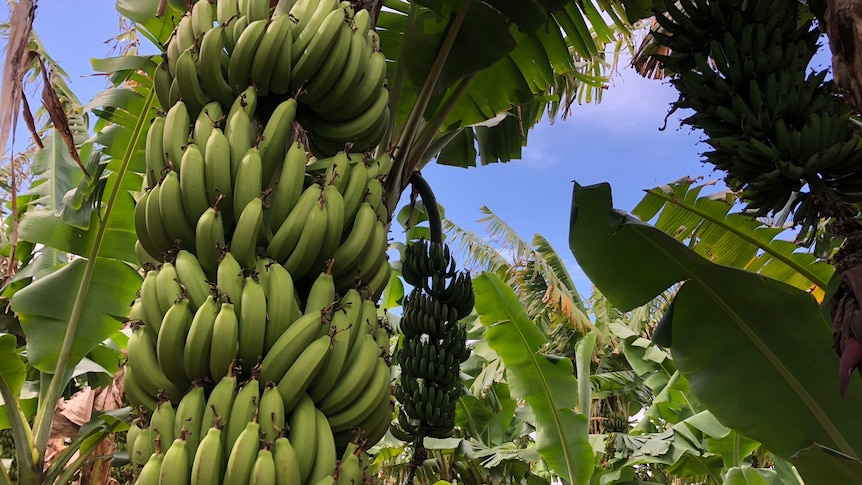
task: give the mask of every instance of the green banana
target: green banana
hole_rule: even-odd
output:
[[[214,128],[219,127],[224,116],[222,105],[217,101],[211,101],[201,110],[194,124],[192,138],[193,142],[200,147],[205,147],[206,144]]]
[[[286,150],[286,145],[289,140],[296,113],[297,106],[295,98],[290,98],[278,104],[263,130],[262,138],[257,147],[260,153],[261,161],[263,186],[268,187],[274,175],[279,163],[283,160]]]
[[[278,339],[295,321],[295,316],[298,312],[298,305],[295,295],[294,283],[290,273],[279,264],[275,264],[269,267],[269,275],[266,288],[266,308],[268,319],[264,342],[264,352],[268,353]]]
[[[339,77],[343,70],[349,54],[352,35],[352,31],[347,24],[342,21],[337,24],[336,35],[318,68],[310,77],[304,87],[305,93],[301,95],[300,101],[306,104],[310,104],[326,96]],[[302,58],[300,62],[295,66],[301,75]],[[314,42],[313,40],[307,51],[310,55]],[[338,9],[329,15],[337,15]]]
[[[345,224],[344,219],[345,210],[343,197],[335,185],[329,185],[324,189],[323,196],[323,202],[326,208],[327,214],[327,224],[325,228],[324,238],[314,265],[315,267],[328,266],[325,262],[330,260],[333,256],[340,243]]]
[[[222,250],[225,246],[225,238],[223,221],[221,215],[221,211],[216,207],[209,207],[201,216],[198,221],[195,232],[195,250],[198,260],[208,279],[215,279],[217,271],[219,259],[221,258]]]
[[[332,275],[328,273],[324,272],[317,277],[311,287],[303,309],[305,314],[318,314],[332,307],[335,300],[336,289],[334,283]]]
[[[380,350],[372,335],[367,334],[360,337],[349,353],[347,360],[352,364],[345,368],[338,380],[340,384],[333,389],[317,403],[318,408],[328,415],[332,415],[346,408],[363,391],[374,374],[380,354]]]
[[[348,453],[347,455],[342,457],[338,470],[336,485],[352,485],[361,484],[363,481],[363,471],[358,456],[354,453]]]
[[[183,205],[182,191],[179,180],[179,174],[175,171],[169,171],[162,182],[159,194],[159,210],[163,225],[167,233],[172,241],[179,242],[178,247],[185,248],[193,247],[195,237],[184,210]]]
[[[242,34],[238,37],[232,53],[228,70],[228,76],[229,84],[235,89],[239,91],[245,90],[250,84],[250,73],[255,53],[265,34],[267,23],[266,19],[252,20],[249,18],[248,26],[242,30]]]
[[[332,12],[336,10],[337,4],[335,0],[316,0],[313,11],[306,10],[302,16],[295,16],[298,20],[296,27],[293,31],[294,35],[291,53],[292,59],[297,60],[301,58],[304,54],[308,52],[308,48],[317,36],[322,32],[324,22]],[[344,22],[344,11],[338,11],[339,21]],[[330,38],[335,36],[329,33]]]
[[[174,429],[176,418],[176,413],[171,402],[167,400],[164,400],[159,402],[152,414],[150,420],[150,427],[153,431],[156,440],[161,444],[166,444],[170,445],[176,437]],[[165,451],[168,449],[163,447],[161,448]]]
[[[190,451],[187,443],[182,434],[172,441],[170,446],[164,454],[163,462],[160,468],[159,479],[159,484],[166,484],[189,485],[191,476],[191,468]]]
[[[231,180],[236,180],[238,170],[240,166],[242,159],[252,144],[252,122],[245,110],[239,108],[233,116],[228,115],[225,134],[228,139],[230,147],[230,172]]]
[[[193,461],[191,471],[191,485],[208,485],[221,483],[224,475],[225,462],[224,449],[222,438],[222,428],[217,426],[207,428],[206,433],[197,448]]]
[[[237,313],[240,314],[241,308],[241,299],[242,289],[244,282],[242,267],[233,255],[229,252],[224,254],[217,270],[217,286],[223,295],[227,296],[229,302],[232,303]]]
[[[276,466],[276,482],[280,485],[298,485],[302,483],[299,466],[299,460],[297,452],[292,445],[289,439],[284,436],[280,436],[274,441],[273,452],[273,456]],[[303,447],[309,444],[304,442]]]
[[[290,434],[289,438],[291,443],[302,444],[293,448],[296,455],[301,483],[306,483],[310,475],[315,458],[317,445],[316,409],[314,403],[308,395],[303,393],[291,416],[289,426]]]
[[[259,198],[254,198],[246,205],[238,219],[230,247],[230,252],[244,268],[253,269],[257,259],[256,252],[258,236],[262,229],[263,223],[263,213],[262,200]]]
[[[167,165],[163,143],[165,118],[161,116],[157,116],[152,122],[147,134],[145,149],[145,157],[147,188],[151,188],[157,185],[161,181],[163,172]]]
[[[202,432],[214,427],[223,428],[229,422],[230,414],[234,399],[237,387],[237,378],[229,368],[228,373],[219,379],[209,394],[201,424]]]
[[[180,168],[183,151],[188,142],[191,129],[191,119],[186,105],[182,100],[172,105],[165,116],[163,144],[167,156],[168,162],[173,165],[175,170]]]
[[[292,253],[283,263],[286,269],[297,279],[301,278],[311,269],[319,255],[326,235],[327,221],[329,215],[326,206],[320,201],[314,204],[306,217],[301,234]]]
[[[277,16],[267,25],[266,30],[258,46],[251,64],[250,82],[257,86],[261,96],[266,96],[270,91],[270,84],[276,62],[286,38],[291,37],[292,22],[288,16]]]
[[[178,281],[188,296],[195,310],[201,306],[211,294],[210,284],[207,280],[207,277],[198,259],[190,252],[186,250],[180,250],[177,254],[173,265],[176,272]]]
[[[270,2],[267,0],[240,0],[239,3],[240,13],[249,17],[250,21],[261,20],[268,20],[270,16],[269,14]]]
[[[290,33],[284,38],[282,43],[278,46],[277,55],[274,61],[269,82],[270,91],[275,94],[282,95],[288,94],[290,90],[292,63],[292,56],[291,54],[294,35],[293,34],[297,29],[296,25],[292,25]]]
[[[140,385],[134,376],[131,368],[126,366],[124,371],[123,382],[124,393],[130,404],[134,406],[141,406],[150,411],[154,410],[157,405],[156,399],[145,391]]]
[[[220,65],[220,56],[225,46],[223,39],[225,28],[219,25],[204,34],[200,49],[198,70],[201,82],[208,95],[226,107],[232,103],[234,96],[234,92],[225,78]],[[219,9],[223,3],[230,3],[226,1],[218,1]]]
[[[175,30],[175,40],[179,41],[178,47],[181,53],[194,45],[196,36],[195,35],[192,23],[191,12],[186,11],[180,20]]]
[[[175,267],[172,262],[166,262],[160,267],[157,278],[157,296],[162,315],[166,315],[168,311],[174,304],[177,300],[184,297],[184,292],[179,282]]]
[[[188,386],[190,381],[184,369],[183,361],[185,338],[188,333],[193,316],[188,299],[181,299],[166,312],[161,326],[156,346],[157,356],[161,367],[169,379],[180,387]]]
[[[202,421],[206,407],[206,401],[204,389],[200,382],[196,382],[192,389],[186,393],[177,407],[174,430],[174,434],[178,437],[183,436],[186,448],[190,456],[194,456],[202,437]]]
[[[159,477],[164,455],[162,453],[156,452],[149,458],[139,473],[135,483],[139,485],[159,485]]]
[[[346,312],[339,309],[332,315],[332,349],[328,358],[321,369],[312,381],[308,393],[313,400],[318,401],[330,391],[338,382],[338,378],[346,361],[349,349],[351,334],[351,326],[356,327],[355,322],[351,321]]]
[[[209,206],[206,186],[205,173],[205,164],[203,155],[198,147],[194,143],[190,143],[186,149],[183,158],[183,170],[179,180],[184,212],[190,225],[195,226],[200,217]]]
[[[230,418],[225,429],[226,433],[226,449],[233,449],[235,444],[246,427],[247,423],[253,422],[259,429],[259,425],[256,418],[257,414],[257,406],[260,399],[260,390],[259,381],[253,377],[242,385],[235,398],[231,409]]]
[[[179,56],[176,67],[176,76],[181,98],[186,104],[188,111],[190,117],[196,118],[205,106],[211,100],[203,90],[200,83],[195,54],[192,49],[187,48]]]
[[[287,260],[291,255],[296,253],[296,247],[301,237],[309,215],[315,209],[323,209],[319,205],[319,200],[322,194],[322,189],[320,185],[315,183],[308,187],[302,194],[294,207],[281,224],[269,243],[266,251],[269,256],[280,262]],[[293,278],[298,278],[301,276],[291,271]],[[272,218],[277,217],[273,208]]]
[[[198,38],[213,27],[213,10],[212,6],[208,1],[204,0],[205,1],[199,1],[194,4],[191,11],[191,24],[195,38]]]
[[[374,234],[379,231],[378,226],[384,226],[381,222],[377,220],[377,216],[370,204],[365,202],[360,205],[350,232],[333,255],[332,273],[338,277],[357,274],[358,262],[366,255],[365,251]]]
[[[153,86],[156,93],[156,97],[160,106],[164,110],[170,106],[170,94],[171,86],[173,82],[173,78],[168,66],[168,62],[166,60],[162,60],[157,67],[153,75]]]
[[[212,295],[208,295],[196,312],[192,320],[186,342],[183,358],[186,374],[193,379],[202,379],[210,377],[210,355],[216,319],[219,312],[219,307]]]
[[[316,435],[317,435],[315,458],[307,483],[318,483],[325,478],[334,474],[337,462],[337,455],[333,431],[330,427],[329,422],[324,414],[316,409],[315,416]]]
[[[332,430],[336,432],[345,431],[362,422],[372,415],[381,400],[389,398],[389,389],[390,370],[383,359],[379,359],[373,377],[362,392],[344,409],[333,414],[327,416]]]
[[[349,50],[349,37],[345,37],[350,32],[344,21],[344,12],[341,8],[330,11],[307,46],[303,46],[302,50],[297,53],[297,48],[302,43],[303,33],[292,45],[293,55],[298,61],[294,63],[291,75],[291,88],[296,90],[310,83],[314,76],[329,57],[338,56],[343,61],[344,56]],[[340,49],[339,53],[333,54],[334,49]]]
[[[144,466],[155,451],[154,435],[151,427],[147,426],[141,427],[140,419],[136,419],[132,425],[127,435],[126,443],[131,445],[129,452],[130,461],[137,466]],[[136,433],[132,430],[138,430]]]
[[[371,19],[369,11],[366,9],[361,9],[356,11],[353,17],[353,25],[355,32],[364,38],[364,37],[370,28]]]
[[[204,157],[205,167],[205,178],[209,205],[212,206],[218,203],[222,210],[233,216],[233,190],[230,160],[231,147],[227,138],[220,129],[214,128],[206,144]]]
[[[285,417],[284,402],[274,382],[268,382],[262,394],[260,400],[258,418],[261,429],[262,436],[264,441],[271,444],[274,443],[278,436],[285,429]]]
[[[330,323],[328,319],[324,319],[321,313],[304,315],[291,324],[289,328],[277,339],[264,357],[260,367],[260,378],[262,382],[280,382],[285,375],[303,351],[323,332],[328,332]]]
[[[218,337],[212,339],[209,356],[209,373],[213,380],[232,375],[231,371],[238,354],[239,326],[234,304],[227,302],[223,302],[214,323],[213,335]]]
[[[259,440],[260,426],[255,420],[245,423],[241,433],[237,437],[234,444],[230,447],[230,451],[223,485],[248,485],[250,482],[251,475],[259,448]]]
[[[169,38],[168,43],[165,47],[165,55],[167,58],[168,70],[173,81],[172,84],[177,85],[176,74],[176,67],[177,61],[183,49],[180,48],[180,43],[178,39],[178,35],[175,33]],[[168,104],[172,105],[177,101],[173,101]]]
[[[156,342],[151,332],[146,328],[139,326],[133,328],[127,346],[127,367],[132,369],[137,383],[149,396],[158,396],[162,390],[169,399],[176,400],[182,395],[184,389],[170,381],[159,365],[156,353]]]
[[[331,339],[330,335],[324,335],[313,342],[302,352],[278,384],[278,390],[284,400],[286,413],[292,411],[306,391],[311,381],[321,368],[323,363],[329,355],[331,348]]]
[[[353,166],[342,190],[343,197],[345,229],[353,222],[363,201],[366,189],[368,169],[364,162],[359,162]]]
[[[151,238],[146,225],[147,205],[147,200],[151,192],[146,190],[141,193],[140,197],[136,202],[134,213],[134,219],[135,231],[138,238],[138,242],[142,245],[147,254],[152,255],[157,258],[160,256],[161,252],[159,248]]]
[[[174,243],[165,228],[162,218],[160,206],[160,196],[162,184],[158,184],[146,195],[146,204],[144,217],[146,229],[146,234],[151,241],[158,254],[166,253],[173,247]]]
[[[251,472],[251,478],[249,482],[250,485],[276,485],[276,467],[272,452],[269,448],[264,448],[259,450]]]
[[[226,24],[239,14],[238,4],[236,0],[219,0],[216,4],[216,17],[219,24]]]
[[[310,128],[316,135],[335,142],[349,142],[358,140],[366,136],[379,126],[379,121],[388,109],[389,93],[386,88],[381,87],[376,94],[372,104],[360,112],[356,117],[343,121],[328,121],[321,119],[316,119]]]
[[[365,72],[355,89],[346,93],[337,102],[333,100],[331,109],[320,109],[315,112],[320,118],[333,122],[341,122],[355,118],[367,111],[369,107],[379,100],[380,92],[385,82],[386,72],[386,59],[382,52],[373,52],[370,56]]]
[[[331,100],[342,96],[359,82],[364,71],[371,53],[367,46],[364,35],[359,35],[355,32],[349,32],[349,44],[346,58],[342,63],[343,68],[336,74],[334,82],[326,90],[320,89],[316,96],[312,99],[312,84],[308,86],[308,93],[302,102],[315,109],[327,107]]]
[[[262,191],[262,164],[260,153],[256,147],[250,147],[240,161],[240,165],[235,179],[234,192],[234,217],[238,221],[246,205],[254,199],[261,197]]]
[[[140,299],[142,303],[144,315],[144,320],[148,327],[152,330],[154,335],[158,334],[164,315],[161,309],[158,298],[158,276],[159,272],[156,270],[148,270],[143,281],[140,292]]]
[[[242,303],[239,321],[239,349],[238,354],[244,370],[248,373],[256,365],[263,354],[263,347],[267,323],[266,304],[266,296],[262,285],[254,277],[248,276],[245,280],[242,293]]]
[[[298,142],[294,142],[290,147],[285,155],[279,179],[276,186],[271,209],[271,221],[273,229],[281,227],[298,202],[303,193],[303,182],[306,164],[306,157],[305,148]]]

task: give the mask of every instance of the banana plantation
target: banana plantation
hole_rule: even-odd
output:
[[[52,11],[33,0],[9,1],[0,108],[2,227],[0,234],[0,484],[327,485],[394,484],[648,485],[652,484],[807,485],[862,484],[862,381],[862,252],[862,85],[861,4],[853,0],[116,0],[118,55],[90,61],[108,87],[83,103],[68,86],[68,77],[41,42],[33,20]],[[635,207],[615,207],[610,184],[572,185],[569,249],[594,288],[577,288],[565,255],[541,234],[525,238],[487,207],[478,232],[443,217],[459,200],[439,200],[421,171],[430,164],[481,171],[485,165],[517,161],[538,121],[564,119],[583,104],[615,96],[609,80],[623,57],[644,77],[669,80],[679,97],[667,109],[701,137],[701,158],[723,178],[723,189],[688,178],[649,189]],[[831,53],[831,66],[817,71],[811,62],[817,53]]]

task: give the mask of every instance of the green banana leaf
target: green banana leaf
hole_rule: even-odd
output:
[[[730,213],[734,197],[727,191],[704,196],[700,195],[705,185],[693,186],[693,180],[686,178],[676,182],[651,189],[631,212],[645,222],[655,219],[655,227],[686,243],[698,254],[717,264],[735,267],[762,274],[804,290],[812,290],[821,299],[833,273],[833,267],[810,254],[797,252],[798,247],[790,241],[774,239],[785,231],[781,228],[764,226],[758,220],[741,213]]]
[[[584,187],[575,184],[570,227],[570,247],[583,270],[604,295],[623,311],[643,304],[673,285],[682,284],[654,335],[655,342],[670,346],[677,367],[690,383],[693,394],[723,424],[761,442],[775,454],[788,459],[798,450],[817,442],[851,456],[862,454],[862,422],[854,417],[862,405],[862,386],[853,385],[844,400],[839,397],[837,375],[838,359],[831,348],[831,332],[811,294],[762,275],[711,263],[666,233],[613,209],[609,184]]]
[[[801,450],[794,455],[793,461],[807,485],[830,484],[855,485],[862,484],[862,464],[859,460],[818,444],[814,444],[809,447]]]
[[[62,343],[60,336],[65,334],[75,300],[75,296],[84,275],[86,260],[76,259],[61,269],[43,278],[37,280],[15,294],[11,303],[12,308],[18,316],[27,339],[27,353],[29,364],[43,372],[50,374],[54,372]],[[101,257],[95,265],[79,327],[72,348],[70,362],[73,366],[102,341],[110,337],[121,328],[142,281],[140,275],[126,263]]]
[[[546,341],[541,331],[529,320],[513,290],[498,277],[490,273],[484,273],[473,279],[476,302],[476,308],[482,323],[486,328],[485,337],[487,344],[499,354],[505,364],[507,380],[512,397],[525,400],[532,410],[536,418],[536,446],[540,455],[558,475],[569,482],[581,485],[589,483],[594,467],[594,456],[589,441],[587,416],[573,410],[578,405],[577,386],[572,362],[566,358],[554,363],[537,353]]]

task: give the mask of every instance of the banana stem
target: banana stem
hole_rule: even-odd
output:
[[[134,151],[144,131],[144,124],[149,116],[156,90],[151,89],[143,106],[131,138],[124,154],[121,165],[117,173],[117,179],[110,194],[95,238],[77,292],[69,323],[58,358],[54,373],[44,398],[44,402],[40,403],[35,426],[35,443],[38,456],[38,463],[42,463],[47,446],[54,411],[58,400],[67,380],[71,352],[84,309],[101,246],[105,236],[112,211],[122,186],[123,177],[127,171]]]
[[[417,171],[412,173],[410,180],[413,189],[421,198],[428,217],[430,230],[430,241],[434,243],[443,244],[442,231],[442,219],[437,204],[436,199],[430,186],[425,179],[421,176],[420,172]]]
[[[35,452],[33,439],[29,425],[24,418],[19,402],[13,394],[5,378],[0,374],[0,396],[6,404],[7,413],[13,435],[16,456],[18,460],[19,478],[19,483],[24,484],[29,483],[36,484],[40,483],[41,479],[36,462],[37,454]],[[0,484],[11,483],[11,479],[6,472],[5,467],[0,466],[4,473],[0,477]]]
[[[442,107],[419,133],[413,148],[407,158],[421,164],[421,159],[450,114],[469,88],[477,73],[472,74],[461,79],[456,87],[451,93],[444,103]]]
[[[409,153],[423,115],[433,95],[434,90],[442,72],[446,61],[471,4],[473,0],[464,0],[457,11],[438,51],[433,65],[412,109],[398,142],[393,157],[397,165],[393,180],[388,182],[389,206],[394,207],[407,181],[404,174],[411,174],[417,162],[406,157]]]

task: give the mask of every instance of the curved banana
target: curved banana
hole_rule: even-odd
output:
[[[293,254],[304,229],[308,216],[318,204],[322,191],[321,185],[315,183],[308,187],[302,194],[296,204],[279,227],[267,247],[267,254],[274,259],[281,262],[286,260]],[[299,279],[300,275],[291,272],[292,277]],[[270,217],[276,218],[274,211]]]
[[[335,83],[313,101],[307,98],[302,101],[316,110],[330,110],[334,107],[333,102],[339,99],[358,85],[365,71],[372,52],[366,42],[364,35],[353,32],[350,36],[350,42],[347,57],[342,70],[337,76]]]
[[[157,277],[157,286],[156,290],[161,314],[165,315],[178,299],[185,298],[183,290],[179,282],[175,267],[172,262],[166,262],[160,268]]]
[[[189,223],[189,219],[186,215],[183,209],[183,196],[178,173],[175,171],[169,171],[162,182],[159,194],[159,210],[163,225],[167,233],[171,240],[179,242],[178,246],[182,248],[190,248],[194,246],[195,236]]]
[[[337,80],[344,69],[350,50],[352,31],[345,22],[339,22],[336,35],[327,53],[323,56],[323,61],[310,77],[304,87],[305,92],[300,97],[301,102],[309,105],[326,96]],[[306,52],[310,53],[314,40]],[[301,60],[296,69],[300,69]],[[330,15],[337,14],[337,10]]]
[[[184,388],[176,385],[167,377],[159,365],[156,353],[156,342],[152,334],[147,328],[139,326],[133,329],[127,345],[127,369],[131,368],[134,374],[136,383],[149,395],[154,397],[158,396],[161,390],[169,399],[176,400],[182,395]]]
[[[210,286],[205,273],[197,258],[190,252],[186,250],[181,250],[177,254],[174,264],[179,282],[186,292],[190,299],[195,310],[201,306],[210,295]]]
[[[261,158],[263,187],[269,187],[279,163],[286,157],[286,147],[289,140],[296,113],[297,106],[295,98],[289,98],[278,105],[273,112],[264,128],[261,139],[257,147]],[[304,161],[304,149],[303,151],[303,163]]]
[[[334,122],[341,122],[352,119],[363,113],[378,100],[380,91],[383,87],[386,75],[386,59],[382,52],[373,52],[369,57],[367,66],[362,77],[353,90],[346,92],[340,99],[331,101],[331,107],[327,105],[329,109],[319,108],[314,113],[322,119]]]
[[[180,387],[189,386],[190,380],[185,371],[183,359],[185,344],[185,338],[189,330],[193,316],[188,299],[181,299],[166,312],[160,329],[156,348],[158,360],[160,365],[169,379]]]
[[[234,211],[235,220],[239,221],[241,213],[243,212],[247,204],[256,198],[261,197],[262,191],[262,164],[260,153],[256,147],[251,147],[246,152],[244,156],[242,157],[235,181],[233,193]]]
[[[246,423],[243,423],[244,427],[230,448],[230,452],[224,479],[223,485],[249,485],[252,471],[259,447],[259,441],[260,425],[255,421],[250,421]]]
[[[210,354],[215,327],[215,322],[219,312],[219,307],[212,295],[208,295],[205,300],[199,307],[192,320],[186,342],[183,360],[186,373],[191,379],[202,379],[210,377]]]
[[[144,208],[144,221],[146,228],[146,234],[154,246],[158,254],[166,253],[173,247],[174,243],[165,228],[162,218],[160,206],[160,202],[161,184],[154,187],[146,196],[146,205]]]
[[[337,6],[336,0],[313,0],[309,6],[314,5],[314,10],[306,9],[302,16],[295,16],[298,20],[296,27],[293,31],[294,35],[291,53],[292,59],[297,60],[307,51],[310,44],[322,30],[323,23],[328,18],[329,14],[336,10]],[[344,21],[344,12],[339,9],[340,21]]]
[[[144,191],[136,202],[134,214],[134,222],[136,234],[139,242],[143,247],[147,254],[151,255],[157,258],[160,256],[161,252],[154,241],[150,237],[146,224],[147,206],[147,200],[151,191]]]
[[[207,1],[198,1],[192,6],[191,15],[191,24],[195,38],[198,38],[213,27],[213,6]]]
[[[141,406],[148,411],[153,411],[158,405],[156,398],[147,393],[139,384],[130,367],[126,366],[124,371],[123,380],[123,391],[130,404],[134,406]]]
[[[199,80],[196,61],[195,54],[191,48],[187,48],[179,56],[176,67],[176,76],[181,98],[186,104],[190,117],[196,118],[202,110],[205,105],[212,99],[204,92]]]
[[[318,202],[313,204],[309,212],[306,216],[302,231],[293,251],[284,263],[285,268],[297,279],[301,278],[311,269],[321,250],[325,236],[329,214],[324,204]]]
[[[163,451],[166,451],[176,437],[174,433],[174,429],[176,418],[176,413],[174,408],[170,401],[165,400],[160,402],[153,412],[150,419],[150,426]]]
[[[162,311],[158,298],[158,275],[160,273],[156,270],[149,270],[144,277],[140,292],[140,298],[144,314],[144,321],[153,332],[154,336],[158,334],[164,314]]]
[[[157,116],[153,121],[147,133],[145,149],[146,177],[148,189],[154,187],[161,182],[163,172],[167,165],[163,143],[165,118],[161,116]]]
[[[308,482],[317,484],[322,480],[334,474],[338,457],[333,432],[325,415],[316,409],[315,418],[315,422],[317,437],[316,445],[315,460],[309,477]]]
[[[303,185],[306,163],[306,157],[305,148],[298,142],[294,142],[288,150],[284,158],[279,180],[276,186],[271,209],[271,222],[274,230],[278,230],[296,205],[303,194]]]
[[[170,92],[173,81],[173,77],[169,69],[167,61],[162,60],[156,68],[153,75],[153,84],[157,99],[162,110],[166,110],[171,105],[170,100]]]
[[[186,105],[182,100],[172,105],[165,116],[163,144],[167,157],[169,163],[176,169],[180,168],[183,151],[188,142],[191,129],[191,119]]]
[[[279,436],[274,442],[273,451],[273,456],[276,466],[276,483],[281,484],[298,484],[302,483],[300,471],[298,454],[287,437],[283,436]],[[302,446],[308,446],[306,441]]]
[[[268,447],[259,450],[252,469],[249,484],[254,485],[276,485],[276,467],[272,452]]]
[[[209,359],[209,373],[213,381],[220,378],[223,380],[232,375],[231,369],[237,358],[238,351],[239,333],[238,321],[233,303],[223,302],[214,323],[213,335],[219,336],[211,340]],[[227,413],[223,419],[227,420]]]
[[[346,367],[339,379],[340,385],[335,387],[317,403],[317,407],[327,415],[332,415],[344,409],[360,395],[373,375],[375,371],[380,354],[380,350],[372,336],[367,334],[361,337],[351,350],[347,358],[351,365]]]
[[[192,132],[192,139],[195,144],[204,149],[213,129],[220,126],[224,116],[222,105],[217,101],[212,101],[205,105],[199,114],[194,124]]]
[[[237,221],[236,227],[230,245],[230,252],[243,267],[250,269],[254,268],[256,263],[256,246],[259,234],[262,228],[263,222],[263,215],[262,200],[259,198],[254,198],[246,205]]]
[[[212,206],[218,203],[221,210],[230,215],[229,220],[233,221],[233,190],[230,160],[231,148],[229,141],[220,129],[214,128],[206,144],[204,156],[205,168],[205,178],[209,205]]]
[[[290,412],[304,395],[311,381],[321,368],[323,363],[329,355],[331,348],[331,339],[330,335],[324,335],[311,343],[299,356],[278,384],[278,390],[284,400],[285,412]]]
[[[229,302],[233,304],[238,315],[241,308],[241,297],[244,280],[242,266],[230,252],[226,252],[222,258],[217,269],[217,286],[222,295],[226,296]]]
[[[174,432],[175,436],[184,438],[185,445],[189,455],[193,457],[201,440],[201,425],[206,406],[206,399],[203,386],[198,382],[185,395],[180,402],[176,410],[176,414]],[[186,473],[190,474],[190,466]]]
[[[220,24],[204,34],[200,49],[198,70],[201,82],[207,94],[225,106],[229,106],[233,101],[235,95],[233,90],[222,72],[220,58],[225,46],[223,39],[225,28]],[[219,0],[218,8],[231,2],[225,0]]]
[[[238,354],[244,370],[248,373],[256,365],[263,354],[263,347],[267,323],[266,304],[266,296],[262,285],[254,278],[250,276],[245,279],[242,294],[242,303],[239,321],[239,349]]]
[[[351,332],[350,326],[356,327],[344,311],[337,310],[332,317],[332,350],[329,357],[310,385],[308,393],[313,400],[318,401],[330,391],[338,382],[338,378],[346,362],[350,344]]]
[[[329,326],[329,321],[325,321],[319,313],[304,315],[297,319],[275,342],[261,363],[259,377],[262,382],[280,382],[293,364],[307,347],[324,332],[328,332]]]
[[[314,75],[321,67],[326,59],[333,55],[331,51],[339,38],[339,31],[345,35],[349,34],[349,28],[345,25],[344,18],[345,12],[341,9],[334,9],[328,13],[317,31],[306,37],[312,37],[307,45],[302,45],[305,32],[304,30],[292,45],[293,58],[299,60],[294,63],[291,73],[291,88],[295,90],[309,83]],[[349,44],[342,41],[339,46],[344,53],[349,49]],[[349,41],[349,37],[342,37],[344,41]],[[343,56],[338,53],[343,62]],[[347,29],[347,33],[341,29]]]
[[[214,426],[206,429],[206,433],[198,446],[192,462],[190,485],[207,485],[221,483],[224,475],[225,461],[224,450],[221,427]]]
[[[267,25],[266,30],[257,48],[251,65],[250,82],[257,86],[261,96],[266,96],[270,91],[270,85],[276,62],[287,38],[292,36],[291,31],[293,24],[288,16],[277,16]]]
[[[260,399],[260,389],[259,382],[256,378],[251,378],[243,384],[237,393],[232,406],[229,420],[225,429],[226,433],[226,448],[232,449],[240,436],[246,428],[247,423],[253,422],[257,425],[259,431],[259,425],[256,418],[257,414],[257,405]]]
[[[245,90],[250,84],[250,73],[255,54],[266,30],[267,20],[265,19],[253,20],[249,19],[248,25],[242,30],[242,34],[237,39],[236,44],[231,55],[228,71],[228,79],[229,83],[235,90],[240,91]]]
[[[237,109],[233,115],[228,115],[225,134],[229,142],[230,150],[230,172],[231,180],[236,180],[239,167],[242,159],[252,145],[252,123],[250,118],[244,109]]]
[[[331,274],[324,272],[317,276],[308,293],[303,311],[304,314],[322,314],[323,311],[332,307],[335,300],[336,290],[333,278]]]
[[[195,250],[198,260],[206,275],[207,279],[214,280],[217,273],[218,263],[225,245],[225,238],[223,221],[221,216],[221,212],[215,207],[209,207],[200,217],[196,226],[195,233]]]
[[[274,382],[268,382],[262,394],[260,399],[258,419],[261,429],[261,434],[265,443],[273,444],[280,434],[285,428],[285,419],[284,402]]]
[[[341,241],[342,235],[344,228],[345,210],[343,197],[335,185],[329,185],[324,189],[323,200],[327,213],[326,225],[323,240],[320,249],[313,267],[318,267],[325,266],[325,262],[332,258]]]
[[[266,290],[266,308],[268,319],[264,342],[264,351],[268,353],[282,334],[294,323],[295,317],[299,312],[295,292],[294,282],[289,272],[280,264],[270,266]]]
[[[361,204],[349,233],[342,243],[336,250],[333,256],[333,263],[332,272],[337,277],[357,274],[358,263],[365,254],[366,247],[372,239],[373,234],[381,230],[377,227],[383,225],[377,218],[376,214],[370,204],[366,202]],[[382,230],[385,234],[385,226]]]
[[[389,400],[389,388],[390,370],[383,359],[378,359],[378,361],[373,378],[367,385],[363,393],[359,394],[354,401],[341,411],[327,416],[332,430],[336,432],[345,431],[367,419],[378,406],[381,400]]]
[[[217,380],[207,399],[205,411],[201,423],[201,430],[207,430],[214,427],[221,429],[228,423],[237,387],[237,378],[232,372],[228,372],[228,374]]]
[[[314,403],[308,395],[303,393],[291,416],[289,426],[290,434],[289,438],[291,443],[295,443],[299,445],[294,447],[298,464],[297,468],[302,483],[305,483],[310,475],[315,458],[317,443],[316,410]]]

